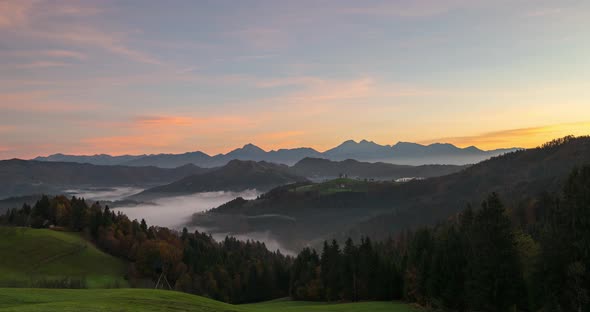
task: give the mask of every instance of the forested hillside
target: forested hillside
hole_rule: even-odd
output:
[[[466,311],[588,311],[590,281],[590,165],[572,171],[560,192],[543,194],[532,201],[517,205],[504,205],[499,194],[491,193],[478,208],[468,208],[436,226],[405,232],[393,238],[377,242],[363,237],[357,245],[350,237],[342,246],[336,241],[324,242],[321,253],[307,247],[294,259],[267,250],[263,243],[241,242],[229,237],[218,243],[206,234],[188,232],[176,233],[164,228],[150,227],[143,221],[139,222],[96,205],[88,207],[82,199],[57,197],[52,199],[44,197],[32,207],[12,210],[0,218],[2,224],[41,227],[52,225],[63,226],[70,230],[87,232],[90,239],[105,251],[131,262],[126,277],[133,287],[141,279],[156,280],[162,271],[174,289],[203,295],[228,302],[255,302],[289,295],[296,300],[356,301],[402,299],[429,307]]]
[[[250,189],[256,189],[261,191],[265,191],[281,185],[297,182],[307,181],[305,177],[294,174],[287,165],[281,165],[265,162],[233,160],[223,167],[212,169],[206,173],[191,175],[172,183],[152,188],[145,191],[132,197],[134,199],[146,199],[157,197],[174,196],[201,192],[218,191],[242,191]]]
[[[363,162],[351,159],[340,161],[332,161],[327,159],[313,158],[305,158],[295,164],[291,168],[294,173],[310,178],[318,178],[322,179],[344,176],[371,179],[396,179],[406,177],[418,177],[425,178],[450,174],[459,171],[469,166],[441,165],[422,165],[418,166],[400,165],[379,162],[375,163]]]
[[[162,271],[173,289],[202,295],[227,302],[238,303],[260,301],[287,296],[289,289],[289,267],[292,259],[276,251],[269,251],[263,243],[238,241],[234,238],[227,238],[221,242],[214,241],[212,237],[204,233],[184,231],[180,233],[161,227],[148,226],[145,221],[131,220],[121,213],[116,214],[107,207],[102,207],[97,203],[89,206],[84,199],[73,197],[69,199],[62,196],[51,198],[44,196],[34,206],[25,205],[19,209],[12,209],[0,217],[0,224],[15,226],[28,226],[36,228],[56,227],[63,230],[85,233],[90,240],[105,252],[130,262],[128,269],[125,275],[130,286],[153,288]],[[62,279],[67,271],[55,273]],[[14,252],[9,249],[2,252]]]
[[[449,220],[434,227],[426,227],[413,231],[407,231],[395,238],[375,243],[365,237],[357,245],[349,238],[341,248],[336,240],[324,243],[321,255],[307,247],[298,255],[291,270],[291,295],[301,300],[380,300],[402,298],[428,307],[458,311],[590,311],[590,305],[590,206],[590,165],[571,172],[562,192],[555,194],[545,193],[525,205],[505,206],[498,194],[492,193],[483,202],[480,208],[469,207]]]
[[[277,188],[253,200],[237,200],[214,209],[204,215],[199,215],[193,218],[195,224],[206,226],[214,224],[223,232],[251,232],[270,231],[277,239],[290,248],[296,249],[334,236],[342,242],[348,235],[358,239],[362,236],[385,239],[406,229],[426,225],[431,225],[444,220],[462,210],[469,204],[476,205],[480,202],[482,194],[499,193],[509,205],[514,205],[532,199],[543,191],[554,192],[559,190],[566,176],[574,167],[590,163],[590,137],[566,137],[533,149],[518,151],[500,156],[469,167],[459,172],[444,176],[403,183],[360,181],[350,179],[311,185],[299,184]],[[262,218],[258,216],[276,216]]]

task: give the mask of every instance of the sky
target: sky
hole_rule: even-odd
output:
[[[222,0],[118,1],[0,0],[0,158],[27,158],[61,152],[71,154],[112,154],[177,153],[200,150],[215,155],[251,142],[267,150],[302,146],[325,150],[349,139],[368,139],[384,145],[404,141],[423,143],[445,142],[464,147],[474,145],[484,149],[507,147],[533,147],[560,136],[590,134],[590,1],[501,0],[487,1],[470,0],[356,1],[337,0],[297,1],[226,1]]]

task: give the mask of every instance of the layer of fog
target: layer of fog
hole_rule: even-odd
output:
[[[90,200],[112,201],[121,200],[127,197],[138,193],[144,190],[143,188],[131,187],[106,187],[102,188],[92,187],[87,188],[79,189],[70,189],[64,190],[64,194],[69,196],[73,196],[80,197]]]
[[[223,192],[225,191],[199,193],[183,196],[171,197],[167,197],[154,200],[148,203],[130,206],[120,206],[112,210],[120,211],[128,216],[131,220],[136,219],[140,220],[145,219],[148,224],[166,227],[179,230],[189,223],[193,214],[198,212],[202,212],[219,206],[238,197],[242,197],[246,199],[251,199],[255,198],[260,194],[255,190],[248,190],[241,192]]]
[[[191,195],[163,198],[155,200],[150,203],[141,204],[133,206],[122,206],[112,209],[115,211],[119,211],[127,215],[131,220],[136,219],[138,220],[145,219],[148,224],[166,227],[179,230],[186,226],[191,231],[197,230],[211,234],[214,239],[218,241],[224,240],[228,233],[215,232],[204,228],[188,227],[187,225],[191,220],[193,213],[202,212],[219,206],[238,197],[249,199],[255,199],[260,193],[254,189],[241,192],[213,192],[199,193]],[[295,253],[282,247],[278,241],[274,239],[270,233],[266,233],[254,232],[255,233],[237,234],[230,235],[242,241],[251,240],[263,242],[269,250],[274,251],[279,250],[285,254],[293,254]]]
[[[254,189],[241,192],[209,192],[183,196],[161,198],[148,203],[129,206],[120,206],[112,209],[126,215],[131,219],[145,219],[148,224],[179,230],[187,226],[191,232],[197,230],[211,234],[215,240],[222,241],[229,233],[215,232],[209,229],[188,226],[194,213],[205,211],[219,206],[238,197],[254,200],[260,193]],[[82,189],[69,189],[64,191],[65,195],[81,197],[91,201],[96,200],[115,201],[124,199],[129,196],[143,191],[143,189],[131,187],[101,188],[94,188],[90,187]],[[242,241],[251,240],[264,242],[267,248],[272,251],[280,250],[285,254],[294,254],[294,252],[281,247],[280,243],[268,233],[255,232],[244,234],[230,234]]]

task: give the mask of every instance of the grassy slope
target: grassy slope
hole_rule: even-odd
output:
[[[414,312],[418,310],[409,305],[396,302],[370,302],[348,303],[326,303],[295,301],[282,301],[272,301],[254,304],[242,305],[239,307],[244,307],[253,312],[269,312],[273,311],[298,312],[314,311],[333,312],[401,312]]]
[[[63,290],[59,289],[21,289],[7,288],[0,290],[0,311],[41,312],[60,311],[65,312],[70,311],[74,312],[83,311],[206,311],[215,312],[246,311],[238,306],[234,306],[209,299],[178,292],[140,289]]]
[[[241,305],[232,305],[197,296],[177,292],[142,289],[41,289],[19,288],[0,288],[0,311],[152,311],[164,311],[255,312],[278,311],[296,312],[313,311],[357,312],[374,311],[410,312],[415,310],[404,304],[387,302],[371,302],[344,304],[335,304],[287,301],[281,300],[255,304]],[[25,285],[32,279],[86,278],[89,287],[98,288],[112,286],[116,280],[123,286],[127,284],[122,278],[125,271],[125,263],[98,250],[75,233],[59,232],[45,229],[11,228],[0,227],[0,285]]]
[[[77,278],[85,278],[88,286],[92,288],[111,287],[118,283],[121,287],[128,285],[123,278],[126,268],[125,262],[102,252],[75,233],[60,232],[44,229],[15,228],[11,227],[0,227],[0,285],[15,285],[19,286],[26,285],[32,280],[46,279]]]
[[[6,288],[0,290],[0,311],[31,312],[70,311],[74,312],[81,311],[197,311],[220,312],[257,312],[276,311],[299,312],[313,311],[338,312],[412,312],[416,310],[406,304],[386,302],[371,302],[340,304],[314,303],[308,302],[278,301],[244,305],[232,305],[197,296],[177,292],[156,290],[138,289],[71,290],[41,289],[20,289]]]

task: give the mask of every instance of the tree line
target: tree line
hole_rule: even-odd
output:
[[[154,281],[162,271],[176,290],[202,295],[227,302],[238,303],[253,302],[289,296],[299,300],[346,301],[377,300],[403,300],[436,309],[461,311],[590,311],[590,166],[573,170],[559,194],[544,193],[506,208],[498,194],[490,194],[479,208],[468,207],[461,213],[435,226],[404,232],[394,238],[375,242],[369,239],[324,242],[319,252],[311,248],[305,248],[294,258],[269,251],[263,243],[249,241],[245,242],[229,237],[218,243],[210,235],[184,230],[179,233],[162,227],[148,226],[145,221],[130,220],[123,214],[114,212],[96,203],[88,206],[83,198],[50,197],[44,196],[34,205],[10,210],[0,218],[0,223],[21,226],[43,227],[54,226],[82,232],[102,250],[129,261],[128,279],[132,286],[142,286],[142,281]]]
[[[93,242],[102,250],[112,255],[125,259],[129,262],[126,278],[132,287],[153,287],[162,272],[173,289],[206,296],[226,302],[237,303],[253,302],[288,296],[289,278],[289,270],[292,259],[280,253],[269,251],[263,243],[252,241],[242,241],[229,237],[220,242],[215,241],[210,235],[196,231],[192,234],[185,229],[180,233],[163,227],[148,226],[145,220],[130,220],[126,215],[112,211],[108,206],[103,208],[98,202],[89,206],[83,198],[58,196],[51,198],[43,195],[33,206],[24,204],[22,208],[8,210],[0,219],[0,224],[39,228],[52,227],[58,229],[82,232],[85,237]]]
[[[460,214],[435,226],[404,232],[394,239],[374,243],[368,238],[364,238],[357,244],[348,239],[342,247],[335,241],[325,242],[320,254],[309,248],[304,249],[293,261],[290,292],[295,299],[304,300],[348,301],[371,300],[403,300],[416,303],[429,308],[456,311],[590,311],[590,166],[572,171],[561,194],[542,194],[537,198],[525,201],[510,210],[505,207],[497,193],[490,194],[478,209],[468,207]]]

